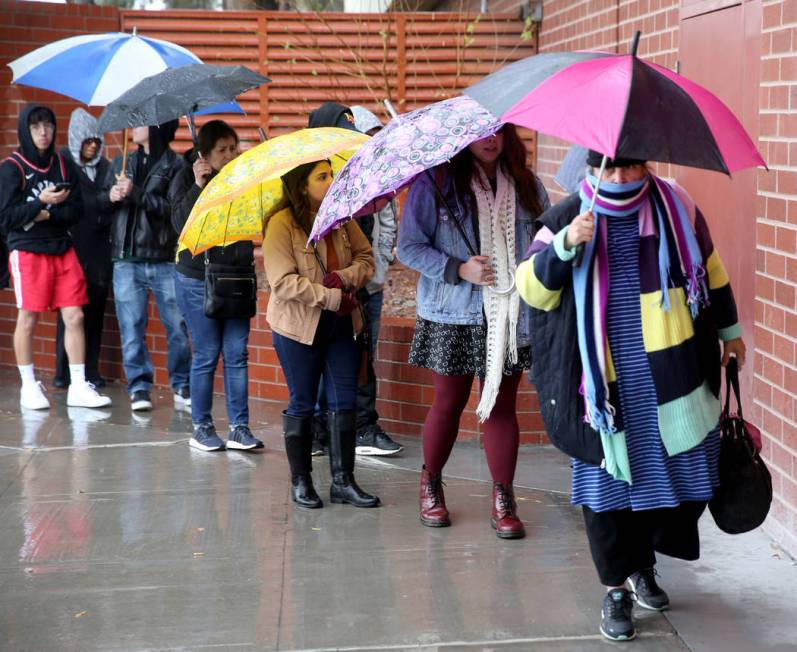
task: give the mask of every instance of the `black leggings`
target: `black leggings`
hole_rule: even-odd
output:
[[[705,501],[687,501],[674,508],[663,508],[640,511],[628,509],[603,512],[595,512],[586,506],[582,507],[591,553],[600,581],[606,586],[621,586],[632,573],[656,565],[656,552],[673,557],[691,561],[699,558],[699,535],[697,523],[707,504]]]

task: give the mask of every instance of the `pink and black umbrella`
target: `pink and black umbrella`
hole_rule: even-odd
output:
[[[599,52],[560,52],[539,54],[513,63],[489,75],[463,91],[502,120],[519,125],[587,147],[613,158],[627,158],[676,164],[727,173],[765,164],[745,129],[727,106],[708,90],[684,77],[658,65],[639,59],[636,55],[637,34],[630,54],[622,55]]]

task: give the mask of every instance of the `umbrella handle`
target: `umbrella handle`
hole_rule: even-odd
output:
[[[126,177],[126,169],[128,154],[128,130],[126,127],[123,131],[123,154],[121,172],[121,177]]]
[[[593,211],[597,198],[603,174],[605,170],[608,158],[605,154],[602,161],[590,205],[589,210],[591,212]],[[580,267],[583,257],[585,245],[584,243],[578,245],[575,258],[573,260],[572,267]]]

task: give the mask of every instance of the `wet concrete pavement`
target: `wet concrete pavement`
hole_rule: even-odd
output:
[[[761,532],[733,538],[718,532],[709,518],[703,520],[704,555],[692,565],[661,559],[659,570],[674,607],[664,615],[637,609],[639,639],[623,645],[604,641],[597,630],[602,592],[591,564],[579,511],[568,504],[568,461],[552,448],[527,448],[521,453],[516,490],[529,537],[519,541],[499,541],[489,526],[490,487],[482,453],[473,445],[458,445],[448,467],[446,495],[455,525],[445,529],[422,528],[416,516],[420,442],[408,440],[401,458],[357,461],[360,485],[379,494],[385,506],[372,511],[328,504],[316,511],[295,510],[289,498],[289,475],[279,433],[279,405],[252,401],[252,429],[267,442],[264,454],[202,453],[187,447],[191,415],[174,409],[169,394],[155,394],[155,410],[147,416],[132,415],[122,387],[110,388],[116,406],[106,412],[65,408],[65,392],[52,392],[50,413],[20,414],[16,374],[0,372],[0,633],[0,649],[17,651],[160,650],[543,650],[552,652],[606,650],[618,645],[636,651],[704,651],[797,650],[797,565]],[[316,461],[315,481],[325,499],[330,472],[324,459]]]

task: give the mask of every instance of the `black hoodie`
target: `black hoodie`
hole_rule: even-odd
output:
[[[350,108],[336,102],[328,101],[310,113],[308,126],[311,128],[326,127],[332,127],[350,129],[359,133],[355,126],[353,114]]]
[[[36,105],[27,105],[20,114],[18,124],[19,148],[0,164],[0,229],[5,237],[10,251],[19,250],[52,255],[62,255],[73,246],[68,229],[81,218],[80,190],[73,164],[55,152],[56,131],[51,146],[44,154],[40,154],[31,137],[28,122],[29,116],[34,110],[42,108],[50,112],[52,123],[56,124],[55,116],[49,108]],[[72,184],[68,199],[59,205],[45,206],[38,198],[41,191],[48,186],[64,181]],[[50,219],[38,222],[33,220],[44,207],[50,212]]]

